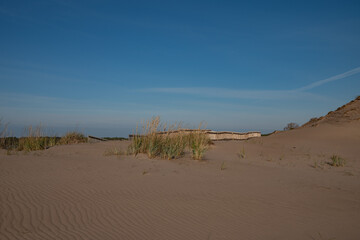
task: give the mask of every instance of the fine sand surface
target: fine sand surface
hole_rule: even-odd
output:
[[[175,160],[148,159],[145,155],[131,156],[103,156],[106,150],[115,147],[125,150],[130,142],[124,141],[58,146],[43,151],[7,155],[5,151],[0,151],[0,239],[100,239],[261,239],[340,239],[360,239],[360,125],[358,121],[339,125],[322,124],[316,127],[305,127],[245,141],[220,141],[211,146],[203,161],[192,160],[188,153],[184,158]],[[346,167],[333,167],[327,164],[334,153],[346,159]],[[246,153],[242,158],[239,153]]]

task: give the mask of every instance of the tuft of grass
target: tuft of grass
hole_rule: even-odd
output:
[[[195,132],[190,134],[190,136],[189,140],[192,152],[192,155],[193,159],[198,160],[202,160],[205,153],[209,146],[209,142],[210,142],[207,134],[200,130],[200,127],[199,130]]]
[[[316,169],[322,169],[323,171],[324,167],[324,163],[320,162],[319,164],[319,162],[315,160],[313,166],[312,167]]]
[[[186,146],[186,139],[184,135],[179,133],[176,133],[171,136],[172,135],[168,134],[163,138],[162,149],[161,153],[163,158],[170,160],[173,159],[178,158],[184,155],[185,150]]]
[[[333,155],[330,157],[331,161],[329,164],[332,166],[337,167],[341,167],[345,166],[346,162],[347,161],[343,158],[337,155]]]
[[[223,161],[220,168],[221,171],[226,169],[225,162],[226,161]]]
[[[316,160],[314,163],[314,168],[318,168],[318,164]]]
[[[237,154],[240,159],[244,159],[246,156],[246,155],[245,151],[244,146],[243,146],[241,151]]]
[[[135,156],[140,153],[141,153],[142,145],[145,143],[143,143],[144,138],[137,134],[133,136],[132,141],[132,142],[128,147],[127,153],[130,155],[130,154],[134,154]]]
[[[62,137],[58,143],[58,144],[63,145],[72,144],[85,143],[89,140],[84,136],[85,135],[79,132],[73,131],[67,133]]]

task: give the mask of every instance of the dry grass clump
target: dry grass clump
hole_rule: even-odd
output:
[[[71,144],[86,143],[88,140],[86,136],[85,138],[85,135],[79,132],[74,131],[66,133],[63,137],[62,136],[58,144],[64,145],[62,144]]]
[[[162,153],[162,157],[170,160],[176,158],[180,157],[184,154],[187,143],[186,138],[184,134],[178,133],[172,135],[168,134],[163,138]]]
[[[190,146],[192,151],[192,155],[193,159],[197,160],[201,160],[203,158],[204,154],[208,148],[209,146],[209,142],[210,142],[208,137],[207,134],[200,130],[200,127],[199,130],[198,130],[193,133],[189,134],[189,138]]]
[[[341,167],[345,166],[346,162],[347,161],[343,158],[337,155],[334,155],[330,157],[331,161],[329,164],[332,166],[337,167]]]
[[[136,130],[136,134],[133,135],[132,142],[128,149],[128,153],[136,155],[139,153],[143,153],[147,154],[149,158],[160,157],[166,159],[174,159],[183,156],[187,147],[189,147],[192,151],[194,159],[201,160],[208,146],[209,142],[207,135],[200,130],[193,133],[186,133],[181,131],[181,124],[168,125],[170,126],[161,124],[160,117],[153,117],[150,121],[146,121],[143,125],[141,134],[138,133],[138,127]]]
[[[34,128],[30,126],[26,129],[27,135],[26,137],[23,137],[18,140],[18,143],[17,150],[22,151],[30,151],[43,150],[56,145],[56,141],[57,141],[56,137],[49,137],[44,135],[43,127],[40,124],[38,127]]]

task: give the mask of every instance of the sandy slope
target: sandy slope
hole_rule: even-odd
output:
[[[171,161],[156,159],[149,160],[146,156],[103,156],[104,151],[115,145],[125,149],[129,142],[114,142],[60,146],[46,150],[27,154],[7,155],[5,151],[0,152],[0,207],[0,239],[169,239],[360,239],[360,124],[348,124],[337,126],[323,124],[314,128],[305,128],[247,141],[216,142],[206,154],[206,159],[203,163],[186,158]],[[326,164],[332,154],[337,154],[347,159],[347,165],[340,169]],[[243,148],[245,153],[245,159],[238,156]],[[225,169],[221,170],[222,162]]]

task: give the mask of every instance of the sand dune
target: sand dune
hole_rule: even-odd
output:
[[[103,156],[106,150],[115,146],[126,150],[128,141],[57,146],[44,151],[6,155],[5,151],[0,151],[0,215],[0,239],[179,239],[360,239],[360,125],[357,120],[339,124],[323,123],[313,127],[305,127],[245,141],[217,141],[206,154],[204,162],[194,161],[187,155],[181,159],[174,160],[148,159],[145,155],[131,156]],[[334,153],[346,159],[346,167],[333,167],[327,164]]]

